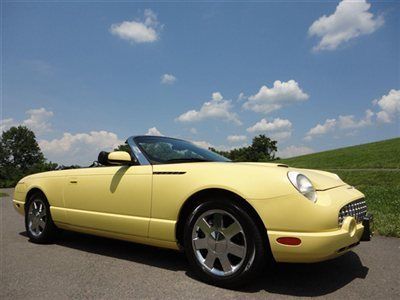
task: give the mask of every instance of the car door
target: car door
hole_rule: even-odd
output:
[[[64,194],[67,220],[70,225],[122,234],[127,234],[137,236],[147,237],[149,225],[151,205],[152,173],[152,167],[149,165],[139,165],[137,166],[114,166],[91,168],[77,169],[75,173],[70,174],[66,179]]]

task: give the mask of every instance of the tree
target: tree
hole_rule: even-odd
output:
[[[278,159],[275,155],[277,151],[277,141],[272,140],[264,135],[260,135],[253,138],[251,146],[244,147],[233,149],[229,151],[219,151],[211,147],[210,150],[226,157],[234,161],[241,161],[258,162],[269,161],[273,160]]]
[[[253,152],[256,153],[256,158],[257,156],[258,161],[265,161],[274,160],[275,158],[275,154],[277,150],[277,141],[272,140],[264,135],[260,135],[258,136],[253,138],[252,145]]]
[[[20,126],[16,127],[12,127],[8,130],[3,132],[0,141],[0,187],[9,187],[15,185],[18,180],[25,176],[33,173],[55,169],[57,165],[51,162],[47,162],[36,140],[35,134],[25,126]]]

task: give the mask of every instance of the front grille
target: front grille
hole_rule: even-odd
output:
[[[345,217],[350,216],[354,217],[357,223],[361,223],[363,220],[367,212],[367,207],[366,203],[364,199],[360,199],[355,201],[354,201],[342,207],[339,213],[338,220],[339,226],[341,226]]]

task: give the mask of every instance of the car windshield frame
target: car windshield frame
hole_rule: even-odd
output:
[[[229,159],[216,153],[204,148],[198,146],[191,142],[185,140],[168,137],[160,136],[146,136],[135,136],[130,138],[129,137],[127,141],[136,157],[140,157],[139,162],[141,165],[146,164],[156,165],[163,164],[177,164],[182,163],[205,162],[231,162]],[[162,158],[154,156],[146,150],[143,146],[146,142],[149,144],[156,144],[157,142],[161,143],[172,144],[176,146],[182,150],[182,151],[187,150],[197,155],[199,157],[184,157],[180,158],[168,159],[163,160]]]

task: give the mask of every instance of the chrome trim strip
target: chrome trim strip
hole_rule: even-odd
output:
[[[141,165],[151,165],[151,164],[147,159],[140,149],[137,145],[134,139],[136,137],[134,136],[130,136],[126,141],[126,142],[130,147],[133,153],[140,164]]]

